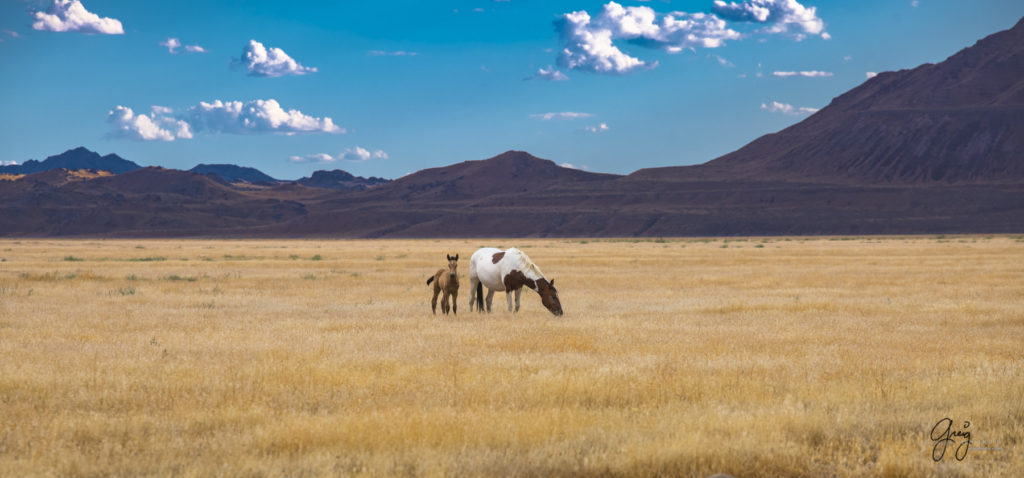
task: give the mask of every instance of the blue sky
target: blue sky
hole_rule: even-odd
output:
[[[319,169],[343,169],[359,175],[393,178],[425,168],[489,157],[513,148],[596,172],[628,173],[644,167],[697,164],[729,152],[758,137],[793,124],[867,78],[868,73],[901,69],[941,60],[989,34],[1009,28],[1024,15],[1024,3],[1017,0],[942,0],[828,1],[824,0],[634,1],[341,1],[262,1],[0,0],[0,163],[40,159],[80,145],[104,154],[115,153],[141,164],[187,169],[199,163],[229,163],[252,166],[281,179],[296,179]]]

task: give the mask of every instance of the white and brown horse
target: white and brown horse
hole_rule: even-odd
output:
[[[524,286],[535,291],[540,295],[543,305],[556,316],[560,316],[563,312],[553,280],[548,281],[537,266],[532,262],[526,254],[515,248],[510,248],[504,251],[496,248],[481,248],[472,255],[470,263],[470,310],[473,310],[474,300],[479,312],[483,312],[484,303],[483,290],[484,285],[489,289],[486,299],[486,309],[490,313],[494,291],[506,291],[509,312],[518,312],[520,305],[520,294]],[[512,299],[513,291],[515,296],[514,310]]]

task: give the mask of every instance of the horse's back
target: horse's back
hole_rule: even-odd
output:
[[[471,257],[470,268],[470,276],[471,280],[475,279],[481,281],[487,288],[495,290],[504,290],[501,278],[500,268],[497,263],[502,259],[505,252],[500,249],[491,247],[479,248]]]

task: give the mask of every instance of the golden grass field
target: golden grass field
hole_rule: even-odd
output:
[[[0,476],[708,476],[719,472],[738,476],[1023,476],[1024,453],[1024,238],[1013,236],[615,240],[518,239],[514,240],[0,240]],[[536,293],[524,290],[520,314],[507,313],[503,294],[496,295],[491,316],[468,312],[468,257],[481,245],[521,247],[557,284],[566,315],[558,319],[543,309]],[[458,316],[430,315],[428,279],[442,265],[447,252],[462,254]],[[972,445],[963,461],[955,460],[952,444],[941,462],[932,460],[931,428],[944,417],[971,422]]]

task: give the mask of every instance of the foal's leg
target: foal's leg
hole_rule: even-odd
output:
[[[449,303],[449,293],[446,291],[443,292],[442,301],[442,310],[445,315],[447,315],[449,311],[450,308]]]
[[[452,311],[453,315],[457,315],[457,297],[458,289],[456,289],[451,292],[451,303]]]
[[[432,312],[436,315],[436,313],[437,299],[440,292],[440,287],[436,284],[436,280],[435,282],[433,297],[431,303],[432,308]],[[443,309],[443,304],[442,307]]]
[[[488,289],[488,293],[486,297],[486,309],[488,313],[490,313],[494,294],[495,294],[495,291],[491,289]]]
[[[515,312],[518,312],[520,308],[520,297],[522,292],[522,288],[515,290]]]

